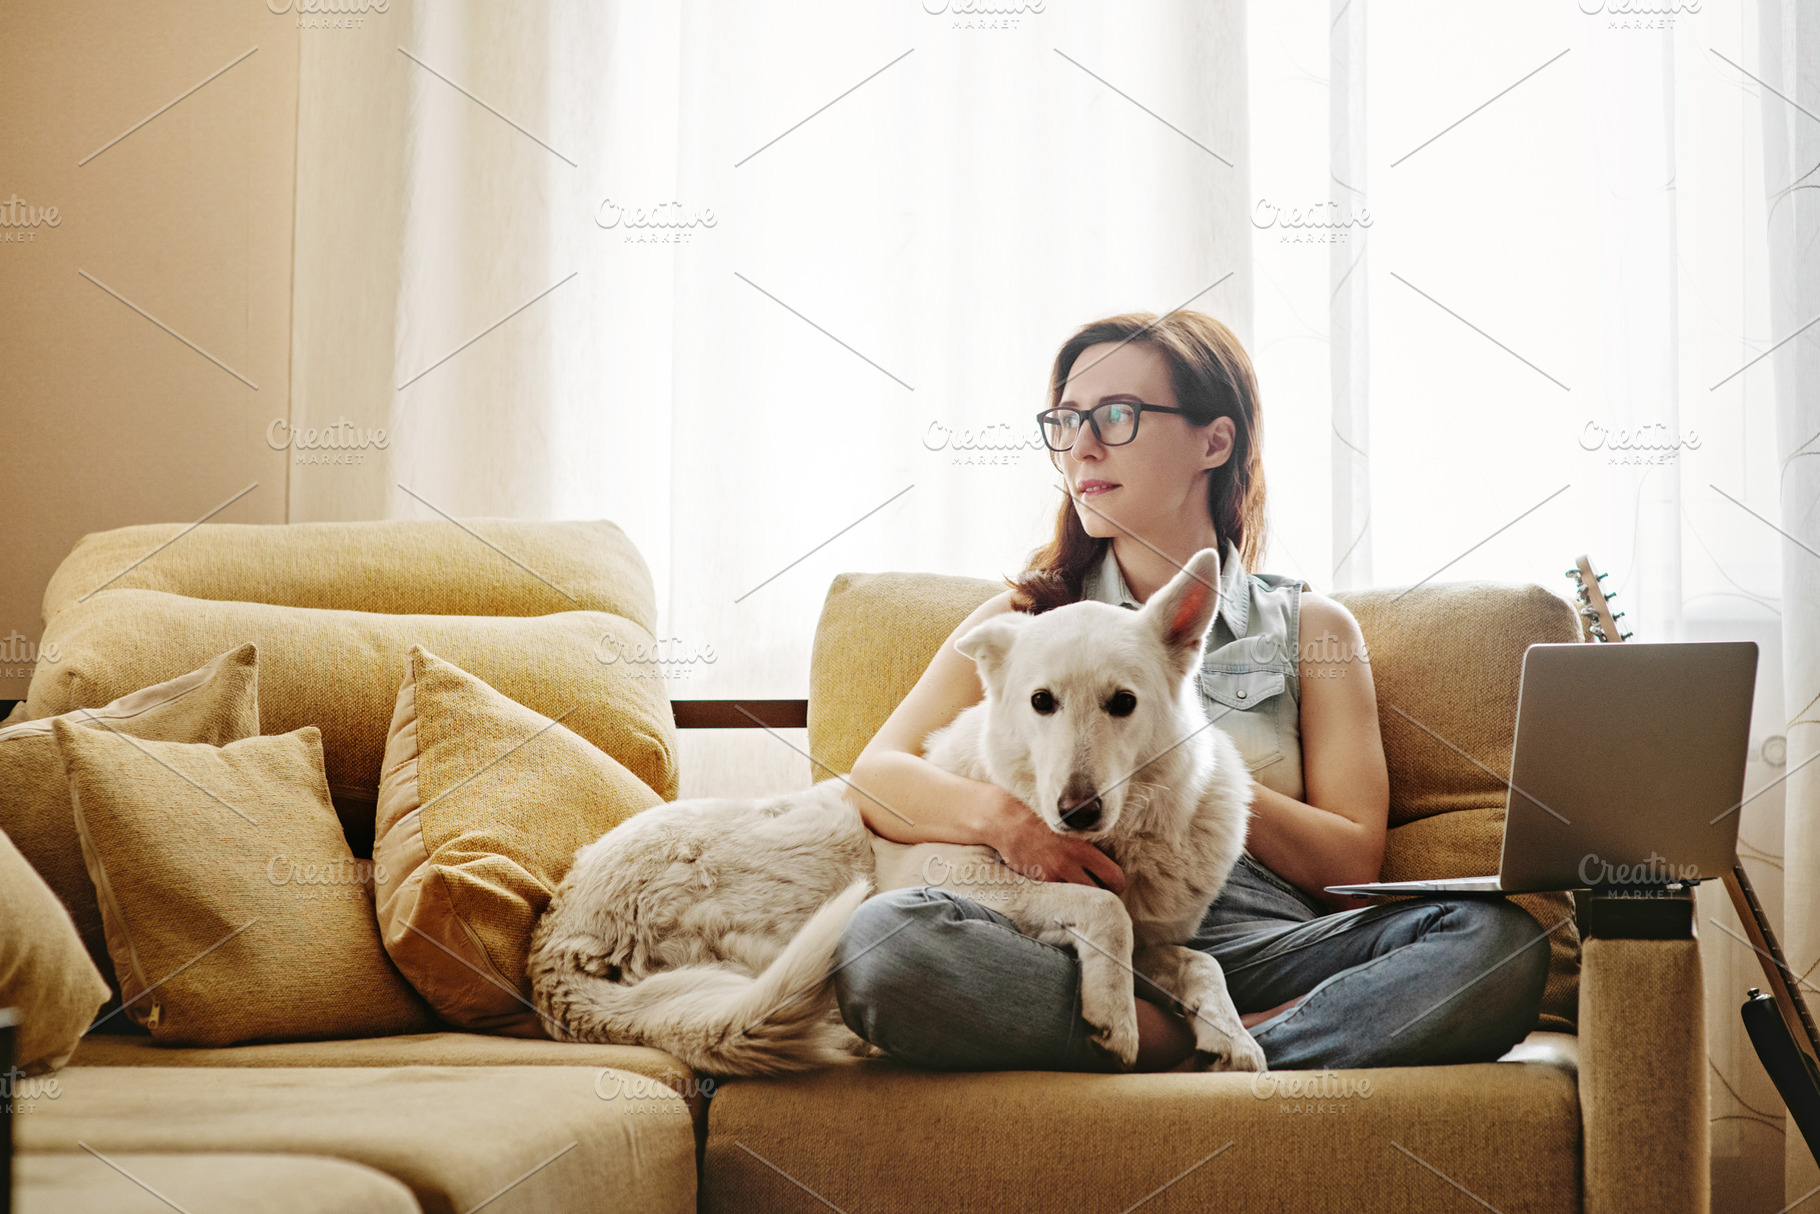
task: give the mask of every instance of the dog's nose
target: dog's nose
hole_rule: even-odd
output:
[[[1071,804],[1065,796],[1058,801],[1058,808],[1063,824],[1073,830],[1091,830],[1099,822],[1102,812],[1102,805],[1099,796],[1093,796],[1085,800]]]

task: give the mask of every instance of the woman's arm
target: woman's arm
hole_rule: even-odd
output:
[[[1363,638],[1355,619],[1344,606],[1324,596],[1304,592],[1301,602],[1302,655],[1298,657],[1301,688],[1300,721],[1306,803],[1258,785],[1246,846],[1269,868],[1338,911],[1366,904],[1371,900],[1324,893],[1325,885],[1377,881],[1385,844],[1389,796],[1387,767],[1378,722],[1375,690]]]
[[[1055,834],[1030,808],[1004,789],[942,770],[923,758],[923,740],[985,696],[974,662],[954,648],[953,642],[990,617],[1012,609],[1008,590],[984,603],[950,633],[921,677],[856,760],[843,795],[877,836],[907,843],[934,841],[992,846],[1017,870],[1041,879],[1096,883],[1121,891],[1124,878],[1116,863],[1089,843]]]

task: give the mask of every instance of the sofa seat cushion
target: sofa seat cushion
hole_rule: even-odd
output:
[[[173,1206],[194,1214],[210,1214],[256,1210],[266,1214],[418,1214],[421,1208],[406,1185],[380,1171],[344,1160],[300,1155],[262,1154],[106,1154],[102,1157],[83,1152],[23,1155],[16,1160],[14,1198],[15,1214],[170,1214]]]
[[[83,1144],[105,1154],[251,1152],[335,1157],[366,1165],[404,1182],[427,1214],[462,1214],[484,1204],[489,1214],[559,1210],[692,1214],[696,1203],[695,1141],[684,1111],[653,1115],[596,1094],[597,1068],[539,1066],[334,1068],[108,1067],[70,1066],[58,1074],[59,1092],[15,1122],[21,1153],[82,1152]]]
[[[538,1065],[612,1069],[617,1074],[601,1081],[602,1096],[642,1107],[663,1103],[666,1098],[649,1084],[634,1084],[629,1077],[640,1076],[679,1094],[696,1125],[705,1128],[706,1104],[716,1081],[697,1077],[688,1066],[664,1051],[644,1046],[572,1043],[448,1031],[357,1039],[246,1044],[219,1048],[171,1048],[155,1044],[143,1037],[93,1033],[82,1039],[70,1061],[75,1066],[165,1067],[182,1066],[276,1068],[280,1067],[515,1066]]]
[[[1102,1214],[1157,1198],[1146,1210],[1400,1211],[1478,1209],[1471,1196],[1506,1214],[1580,1209],[1579,1108],[1574,1075],[1548,1062],[1348,1070],[1103,1075],[1056,1072],[947,1073],[918,1070],[885,1059],[856,1062],[785,1080],[731,1079],[715,1096],[703,1172],[704,1211],[755,1212],[825,1208],[808,1193],[849,1214],[899,1209]]]

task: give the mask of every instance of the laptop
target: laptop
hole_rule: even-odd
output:
[[[1665,887],[1723,877],[1734,865],[1759,646],[1752,641],[1676,643],[1550,643],[1529,645],[1522,665],[1499,873],[1491,876],[1327,886],[1331,893],[1358,895],[1545,892],[1616,887]]]

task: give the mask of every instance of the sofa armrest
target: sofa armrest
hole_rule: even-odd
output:
[[[1583,1131],[1583,1209],[1588,1214],[1638,1210],[1706,1214],[1710,1203],[1709,1118],[1702,971],[1696,938],[1673,939],[1587,939],[1583,946],[1579,1001],[1579,1086]]]

